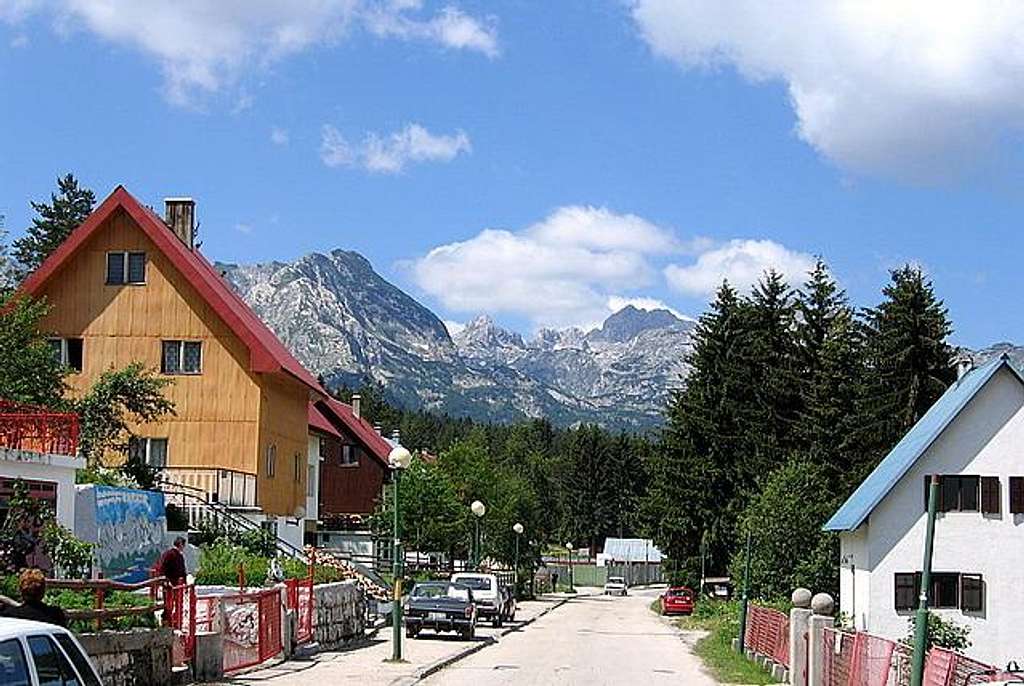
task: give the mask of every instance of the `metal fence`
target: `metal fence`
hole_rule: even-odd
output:
[[[826,628],[822,635],[823,686],[908,686],[910,679],[911,649],[906,645],[863,632],[854,633]],[[933,648],[927,653],[923,682],[924,686],[966,686],[987,683],[1002,677],[998,670],[959,653],[940,648]]]
[[[748,613],[745,637],[745,646],[763,655],[788,668],[790,660],[789,655],[789,616],[781,611],[750,604]]]
[[[290,579],[285,581],[287,592],[287,601],[289,609],[295,612],[296,620],[296,633],[295,638],[297,643],[302,644],[310,642],[313,637],[314,614],[315,610],[314,604],[313,577],[302,579]]]
[[[224,670],[226,674],[259,664],[279,654],[282,650],[281,623],[282,612],[280,594],[278,588],[264,591],[221,596],[220,601],[225,611],[226,625],[224,629]]]
[[[10,402],[0,399],[0,447],[51,454],[70,455],[77,455],[79,439],[79,419],[77,415],[68,413],[55,413],[44,408]]]

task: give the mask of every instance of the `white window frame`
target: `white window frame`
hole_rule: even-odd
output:
[[[146,284],[146,276],[148,272],[148,257],[146,251],[133,250],[129,251],[110,251],[106,253],[106,260],[104,264],[105,278],[105,285],[112,286],[121,286],[130,285],[137,286]],[[129,254],[139,254],[143,255],[143,281],[130,281],[129,270]],[[112,282],[108,280],[109,276],[109,261],[111,255],[120,255],[122,260],[122,267],[123,281],[119,282]]]
[[[165,437],[153,437],[133,436],[135,440],[142,442],[144,449],[144,464],[157,469],[167,469],[169,462],[169,440]],[[152,451],[152,441],[161,441],[165,444],[164,457],[164,464],[161,466],[153,464],[151,459]]]
[[[58,361],[61,365],[70,369],[75,373],[83,371],[80,369],[77,370],[70,367],[69,362],[68,342],[70,338],[53,337],[47,339],[49,343],[60,343],[59,357]],[[82,367],[84,370],[84,339],[77,337],[71,337],[82,342]]]
[[[162,371],[163,374],[170,375],[180,375],[193,376],[202,374],[204,360],[203,343],[201,340],[171,339],[165,339],[161,341],[161,369],[164,365],[164,346],[167,344],[177,344],[178,370],[173,372],[169,371]],[[184,370],[185,352],[186,344],[191,344],[193,343],[199,345],[199,365],[196,371]]]

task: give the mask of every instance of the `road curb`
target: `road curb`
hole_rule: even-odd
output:
[[[440,659],[415,672],[413,684],[417,683],[455,663],[480,651],[489,646],[497,643],[498,639],[529,625],[567,602],[572,598],[562,598],[546,609],[516,626],[512,626],[500,632],[497,638],[488,636],[485,640],[468,647],[456,653]]]

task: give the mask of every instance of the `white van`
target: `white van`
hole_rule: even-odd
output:
[[[59,626],[26,620],[0,617],[0,683],[4,686],[48,686],[54,684],[65,686],[103,686],[90,660],[72,633]]]
[[[504,615],[504,600],[500,591],[500,583],[496,575],[490,574],[462,572],[451,575],[452,582],[461,584],[471,589],[478,616],[482,619],[490,618],[494,627],[502,626]]]

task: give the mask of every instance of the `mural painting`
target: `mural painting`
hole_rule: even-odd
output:
[[[150,569],[162,552],[166,530],[166,519],[164,495],[158,492],[101,486],[88,486],[80,489],[77,494],[76,535],[84,540],[95,543],[95,562],[106,578],[127,582],[136,582],[148,578]]]

